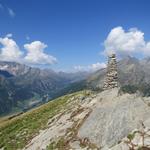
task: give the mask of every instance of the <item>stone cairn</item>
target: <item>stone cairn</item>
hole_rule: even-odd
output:
[[[116,55],[114,54],[112,54],[108,56],[107,72],[106,77],[104,83],[103,89],[105,90],[110,89],[117,87],[118,87],[118,79],[117,68]]]

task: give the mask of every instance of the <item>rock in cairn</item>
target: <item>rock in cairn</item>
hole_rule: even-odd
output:
[[[114,54],[112,54],[108,56],[108,58],[107,71],[106,78],[105,79],[103,88],[104,90],[113,88],[118,87],[118,79],[117,68],[116,55]]]

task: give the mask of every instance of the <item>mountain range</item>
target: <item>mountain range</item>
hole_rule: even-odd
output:
[[[10,106],[10,110],[15,108],[22,110],[26,107],[26,109],[42,104],[42,105],[26,112],[10,116],[2,117],[0,119],[0,148],[3,149],[14,150],[19,149],[26,150],[43,149],[47,150],[60,149],[87,149],[100,150],[98,149],[107,150],[136,150],[134,149],[149,150],[150,146],[150,121],[149,117],[150,113],[150,97],[141,95],[139,92],[131,93],[125,93],[121,88],[128,85],[138,87],[148,85],[150,84],[150,72],[149,68],[150,58],[139,60],[136,58],[128,56],[123,59],[119,60],[117,64],[118,72],[119,87],[101,91],[106,74],[106,68],[97,71],[89,74],[84,72],[84,73],[67,74],[60,72],[55,72],[51,70],[44,70],[23,66],[27,69],[24,69],[20,72],[10,67],[10,71],[5,67],[1,65],[1,89],[0,94],[4,94],[4,98],[8,98],[7,102],[1,99],[1,106]],[[14,94],[22,95],[22,99],[15,99]],[[57,98],[47,102],[50,96],[59,98]],[[34,87],[35,83],[41,80],[41,82]],[[23,87],[27,87],[26,89],[18,92]],[[3,64],[7,65],[10,63],[3,62]],[[21,64],[14,63],[16,68],[16,66]],[[52,85],[51,92],[48,91]],[[29,96],[24,100],[25,96]],[[60,97],[60,95],[65,95]]]
[[[42,69],[30,67],[23,64],[21,64],[14,62],[0,62],[0,114],[16,111],[25,110],[29,108],[40,104],[45,102],[50,99],[51,99],[60,95],[62,89],[66,88],[69,85],[82,80],[86,78],[89,75],[85,72],[70,73],[58,72],[54,72],[53,70],[47,69]]]
[[[61,96],[65,94],[73,92],[87,88],[89,89],[102,88],[105,77],[106,72],[106,68],[97,71],[92,73],[86,72],[67,73],[63,72],[56,72],[50,69],[42,69],[30,67],[25,65],[14,62],[0,62],[0,114],[5,114],[23,110],[25,111],[33,107],[44,103],[51,99]],[[130,56],[128,56],[118,61],[117,65],[118,67],[118,77],[120,86],[129,85],[136,85],[136,86],[148,84],[150,83],[150,58],[145,58],[141,60]]]
[[[141,60],[138,59],[134,57],[128,56],[127,56],[122,59],[118,61],[117,65],[118,73],[118,78],[119,86],[130,85],[134,85],[138,86],[139,84],[142,85],[149,84],[150,82],[150,58],[148,58],[148,57]],[[102,88],[106,73],[106,68],[99,70],[95,72],[87,78],[87,83],[94,88],[94,87],[98,87]]]

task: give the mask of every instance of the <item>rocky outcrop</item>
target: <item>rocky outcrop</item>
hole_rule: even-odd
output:
[[[150,117],[150,110],[149,105],[150,99],[137,96],[136,94],[128,94],[118,95],[118,88],[114,88],[109,90],[106,90],[98,94],[92,94],[85,96],[75,96],[70,99],[68,105],[62,112],[53,118],[49,119],[48,126],[45,130],[40,131],[39,135],[33,138],[31,142],[26,146],[25,150],[40,149],[40,150],[45,149],[49,145],[56,149],[71,149],[76,150],[81,149],[85,150],[90,149],[97,150],[101,149],[102,150],[120,150],[123,146],[124,150],[130,150],[130,144],[134,143],[140,147],[141,140],[137,141],[141,133],[141,123],[144,123],[145,126],[149,128],[150,126],[149,115]],[[136,128],[135,140],[138,142],[130,141],[133,143],[129,143],[130,138],[133,138],[132,133]],[[146,140],[144,146],[148,144],[147,140],[150,140],[150,137],[145,137]],[[147,132],[146,128],[143,132]]]
[[[85,137],[89,139],[91,143],[93,143],[103,150],[107,150],[118,143],[122,139],[128,135],[131,131],[135,129],[139,129],[141,125],[141,122],[145,122],[148,118],[149,120],[150,110],[149,106],[145,103],[144,98],[133,95],[128,94],[118,95],[118,88],[114,88],[110,90],[106,90],[101,93],[97,95],[97,100],[95,106],[93,106],[92,110],[93,110],[89,117],[86,120],[80,129],[77,135],[81,138],[85,138]]]
[[[103,89],[106,90],[104,89],[109,89],[113,88],[118,87],[118,80],[117,69],[117,65],[116,58],[115,54],[111,54],[108,59],[107,71],[106,80],[105,78]]]
[[[141,128],[137,129],[135,129],[124,138],[118,142],[118,144],[112,147],[110,150],[150,150],[150,127],[149,129],[150,125],[150,120],[146,120],[146,122],[141,122]]]

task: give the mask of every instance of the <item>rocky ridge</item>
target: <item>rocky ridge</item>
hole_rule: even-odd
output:
[[[150,123],[149,119],[150,113],[149,102],[150,104],[150,99],[141,97],[135,94],[126,94],[120,95],[118,92],[118,87],[113,89],[104,91],[98,94],[87,93],[88,96],[75,96],[70,99],[67,106],[58,114],[48,121],[46,130],[41,130],[38,135],[33,138],[23,150],[42,149],[75,149],[73,150],[81,149],[85,149],[120,150],[121,148],[124,150],[130,150],[130,144],[123,139],[129,140],[130,134],[134,131],[140,131],[143,123],[147,132],[150,128]],[[138,141],[137,148],[141,147],[141,141]],[[150,140],[149,136],[145,140]],[[145,143],[149,142],[144,141]]]

